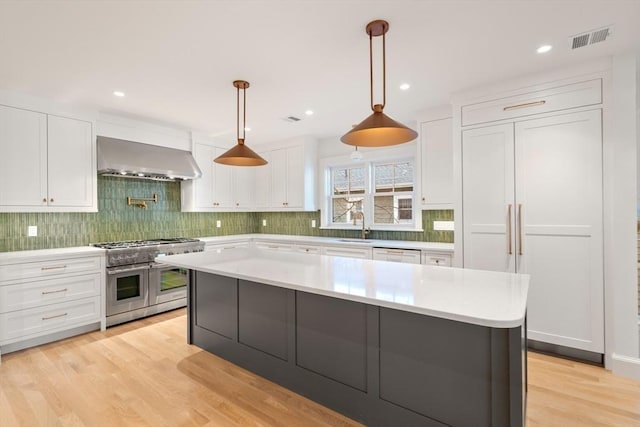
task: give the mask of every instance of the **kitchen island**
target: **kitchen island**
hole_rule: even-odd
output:
[[[529,277],[524,275],[396,263],[392,262],[289,253],[284,254],[253,248],[246,248],[215,253],[208,252],[160,257],[156,261],[192,270],[188,302],[188,338],[189,342],[368,425],[439,426],[524,426],[526,394],[526,339],[525,316]]]

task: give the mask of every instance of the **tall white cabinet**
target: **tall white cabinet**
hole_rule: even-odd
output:
[[[535,114],[525,106],[520,117],[513,117],[508,103],[486,116],[499,124],[478,123],[468,127],[462,126],[461,145],[463,262],[465,268],[524,273],[531,275],[528,310],[528,338],[536,341],[600,354],[604,353],[603,212],[602,139],[602,110],[599,105],[583,106],[584,95],[575,99],[564,86],[563,110],[553,111],[541,109]],[[590,84],[592,99],[598,99],[600,84]],[[543,96],[536,100],[544,108]],[[500,110],[512,115],[506,118]]]
[[[12,212],[97,211],[97,181],[95,141],[92,122],[0,105],[0,211]]]

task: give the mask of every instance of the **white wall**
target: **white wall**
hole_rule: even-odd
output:
[[[182,150],[191,151],[191,132],[170,126],[172,125],[155,123],[150,120],[141,120],[110,114],[100,113],[97,122],[97,135],[102,136],[155,145],[178,149]]]
[[[614,373],[640,379],[640,363],[638,347],[637,272],[637,237],[636,233],[637,221],[636,209],[637,195],[637,152],[638,148],[637,127],[636,53],[616,56],[612,60],[611,98],[608,103],[609,116],[605,120],[605,124],[609,121],[609,128],[605,132],[604,169],[605,173],[605,306],[607,328],[607,358],[610,366]]]

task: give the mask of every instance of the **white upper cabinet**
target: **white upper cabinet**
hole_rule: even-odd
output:
[[[46,114],[2,106],[0,106],[0,205],[3,210],[13,208],[47,206],[47,139]]]
[[[97,181],[95,147],[91,122],[41,113],[4,106],[0,106],[0,211],[10,212],[97,211]]]
[[[307,141],[303,137],[274,144],[274,149],[258,151],[260,155],[269,162],[266,166],[245,167],[214,164],[213,159],[224,152],[225,148],[215,147],[211,142],[199,140],[193,144],[193,154],[203,173],[202,178],[191,181],[182,181],[182,211],[298,211],[315,209],[315,192],[316,148],[315,141]]]
[[[316,155],[315,144],[303,143],[269,151],[270,161],[271,187],[270,210],[315,210],[315,185]]]
[[[420,128],[419,150],[421,162],[421,206],[423,210],[434,209],[453,209],[453,156],[452,133],[452,119],[450,118],[420,122]]]
[[[48,120],[48,191],[49,199],[48,203],[52,206],[71,207],[91,207],[95,187],[96,173],[93,161],[92,126],[89,122],[49,115]]]
[[[254,173],[250,167],[237,167],[215,163],[214,159],[225,152],[228,148],[218,147],[205,143],[195,142],[193,146],[193,155],[202,172],[202,178],[181,182],[181,195],[182,211],[200,212],[209,211],[221,211],[252,210],[255,204],[254,191]]]
[[[259,152],[258,154],[266,160],[269,164],[255,168],[254,177],[254,185],[253,185],[255,196],[255,207],[257,211],[269,209],[271,205],[271,172],[272,168],[271,163],[271,152]]]

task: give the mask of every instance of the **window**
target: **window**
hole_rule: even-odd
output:
[[[325,171],[327,182],[327,194],[323,218],[323,227],[349,228],[362,227],[362,215],[364,215],[365,226],[377,229],[419,229],[421,225],[416,219],[420,219],[420,215],[416,215],[414,200],[415,181],[413,160],[404,159],[402,160],[376,161],[347,165],[332,166],[328,165]]]

